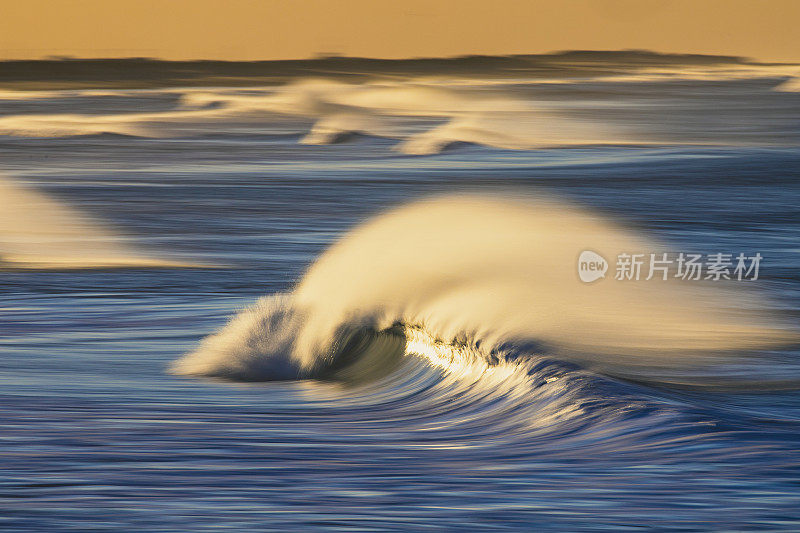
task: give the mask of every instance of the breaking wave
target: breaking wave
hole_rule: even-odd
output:
[[[33,137],[52,137],[90,135],[106,133],[155,138],[212,131],[230,120],[236,124],[265,125],[279,115],[299,117],[315,123],[300,142],[308,144],[331,144],[356,133],[398,139],[398,151],[411,154],[436,153],[453,143],[466,142],[511,149],[527,149],[557,145],[633,143],[634,139],[584,121],[560,117],[537,106],[532,102],[499,90],[490,91],[431,85],[421,82],[376,82],[357,85],[323,80],[302,80],[274,89],[229,90],[223,89],[188,89],[182,92],[179,106],[167,111],[105,115],[89,114],[50,114],[10,115],[0,118],[0,134]]]
[[[758,351],[796,341],[798,336],[767,315],[761,295],[732,284],[657,280],[628,282],[605,279],[588,285],[579,280],[575,266],[581,251],[589,249],[608,258],[632,251],[665,251],[663,247],[593,213],[552,200],[514,199],[498,196],[465,195],[420,201],[385,214],[353,230],[318,259],[291,293],[268,296],[236,316],[221,331],[206,338],[196,350],[174,363],[174,373],[249,381],[308,378],[363,379],[386,374],[411,355],[450,374],[523,376],[526,381],[545,378],[531,370],[545,360],[574,364],[605,374],[664,382],[696,379],[731,362],[754,361]]]
[[[0,269],[70,269],[136,267],[179,267],[198,266],[187,262],[174,261],[139,250],[111,231],[107,226],[44,194],[10,179],[0,177]]]
[[[396,151],[407,154],[434,154],[461,142],[503,149],[523,150],[592,145],[646,145],[793,144],[798,140],[790,121],[777,132],[764,132],[766,110],[743,108],[734,91],[721,91],[708,81],[743,88],[753,79],[768,104],[777,91],[788,102],[797,88],[798,66],[733,64],[717,66],[689,66],[631,67],[612,73],[597,72],[580,78],[557,70],[525,77],[464,75],[374,77],[355,84],[323,78],[295,78],[280,86],[233,88],[229,87],[129,90],[0,91],[0,99],[23,110],[38,109],[37,113],[4,112],[0,118],[0,135],[31,137],[60,137],[111,134],[150,138],[160,138],[236,134],[286,134],[297,136],[302,144],[334,144],[361,135],[394,139]],[[716,95],[723,100],[717,107],[707,106],[700,113],[694,99]],[[673,83],[692,83],[694,90],[685,92],[681,100],[674,99]],[[714,125],[732,120],[749,124],[732,133]],[[74,113],[44,113],[57,102],[68,102]],[[108,107],[102,103],[116,98],[127,102],[125,106]],[[121,109],[129,112],[101,113],[102,109]],[[647,98],[640,94],[643,85],[647,85]]]

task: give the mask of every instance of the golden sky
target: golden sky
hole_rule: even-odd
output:
[[[537,53],[569,49],[646,49],[668,52],[740,55],[767,60],[800,60],[800,0],[329,0],[0,0],[0,59],[38,58],[54,55],[85,57],[113,57],[144,56],[171,59],[213,59],[244,60],[305,58],[324,53],[387,58],[481,54]]]

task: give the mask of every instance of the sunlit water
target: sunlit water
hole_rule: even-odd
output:
[[[474,98],[436,100],[417,116],[402,109],[434,98],[430,94],[354,95],[337,85],[309,110],[276,115],[274,100],[264,109],[176,118],[173,111],[191,104],[204,111],[220,109],[219,95],[186,97],[179,91],[42,96],[37,100],[7,96],[1,107],[0,169],[8,177],[100,222],[126,246],[209,268],[44,269],[12,264],[0,276],[0,528],[11,530],[125,530],[166,531],[331,529],[336,530],[537,529],[796,530],[800,525],[800,410],[798,351],[791,347],[764,351],[758,361],[704,370],[709,377],[678,388],[680,377],[628,380],[531,350],[523,363],[490,362],[487,367],[436,365],[437,356],[405,355],[367,378],[242,382],[171,375],[170,365],[262,295],[290,291],[322,251],[362,220],[407,201],[436,194],[459,192],[555,197],[612,218],[679,251],[761,253],[765,259],[755,286],[788,322],[796,323],[800,306],[800,150],[800,94],[774,91],[777,80],[754,80],[614,83],[505,88],[517,100]],[[544,138],[509,101],[533,102],[561,120],[575,120]],[[30,132],[43,124],[20,114],[46,115],[86,114],[71,131]],[[464,127],[463,106],[484,105],[477,130]],[[149,113],[145,121],[93,121],[85,116],[114,116],[126,113]],[[579,130],[587,136],[569,147],[557,141]],[[334,141],[350,130],[362,133],[341,144],[300,144]],[[340,107],[358,96],[368,102],[344,113]],[[457,123],[442,135],[428,133],[445,121]],[[737,379],[718,387],[722,370]]]

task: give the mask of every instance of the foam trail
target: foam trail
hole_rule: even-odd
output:
[[[11,115],[0,118],[0,134],[28,137],[63,137],[112,133],[116,134],[143,137],[170,137],[175,127],[188,123],[192,123],[224,117],[225,113],[215,110],[200,110],[179,110],[164,112],[99,115],[73,114],[33,115]]]
[[[35,269],[138,267],[172,267],[191,266],[187,263],[167,260],[136,250],[108,229],[81,213],[45,195],[6,178],[0,177],[0,268]]]
[[[656,377],[659,368],[690,367],[728,359],[734,353],[778,345],[797,336],[764,321],[756,294],[730,286],[676,281],[624,282],[608,279],[585,285],[577,278],[576,263],[581,251],[589,249],[611,259],[620,253],[657,252],[664,248],[589,212],[560,202],[465,195],[422,201],[394,210],[352,231],[320,257],[290,296],[268,297],[203,342],[199,348],[176,363],[174,371],[182,374],[219,376],[240,379],[273,379],[277,376],[315,377],[352,351],[353,338],[363,338],[364,332],[394,331],[399,325],[409,341],[420,345],[418,330],[434,344],[466,347],[474,359],[493,360],[513,345],[527,353],[545,353],[616,373],[633,372]],[[426,350],[442,360],[439,348]],[[463,367],[464,354],[454,358]],[[373,349],[361,346],[361,355]]]

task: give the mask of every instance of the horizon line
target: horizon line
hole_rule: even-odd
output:
[[[638,48],[602,49],[577,49],[552,50],[547,52],[537,52],[502,54],[476,53],[435,56],[411,56],[398,58],[358,55],[349,55],[332,52],[316,54],[312,56],[291,58],[239,60],[235,59],[217,59],[201,58],[171,59],[155,56],[142,55],[118,56],[76,56],[69,54],[55,54],[37,58],[1,58],[0,63],[41,62],[117,61],[147,61],[169,63],[194,63],[198,62],[221,63],[278,63],[340,59],[394,62],[434,60],[452,60],[478,58],[515,58],[538,57],[555,57],[573,54],[637,54],[643,56],[650,56],[678,58],[682,57],[713,58],[746,63],[771,64],[790,64],[800,62],[800,58],[794,60],[766,61],[756,58],[742,55],[678,52],[667,52]]]

